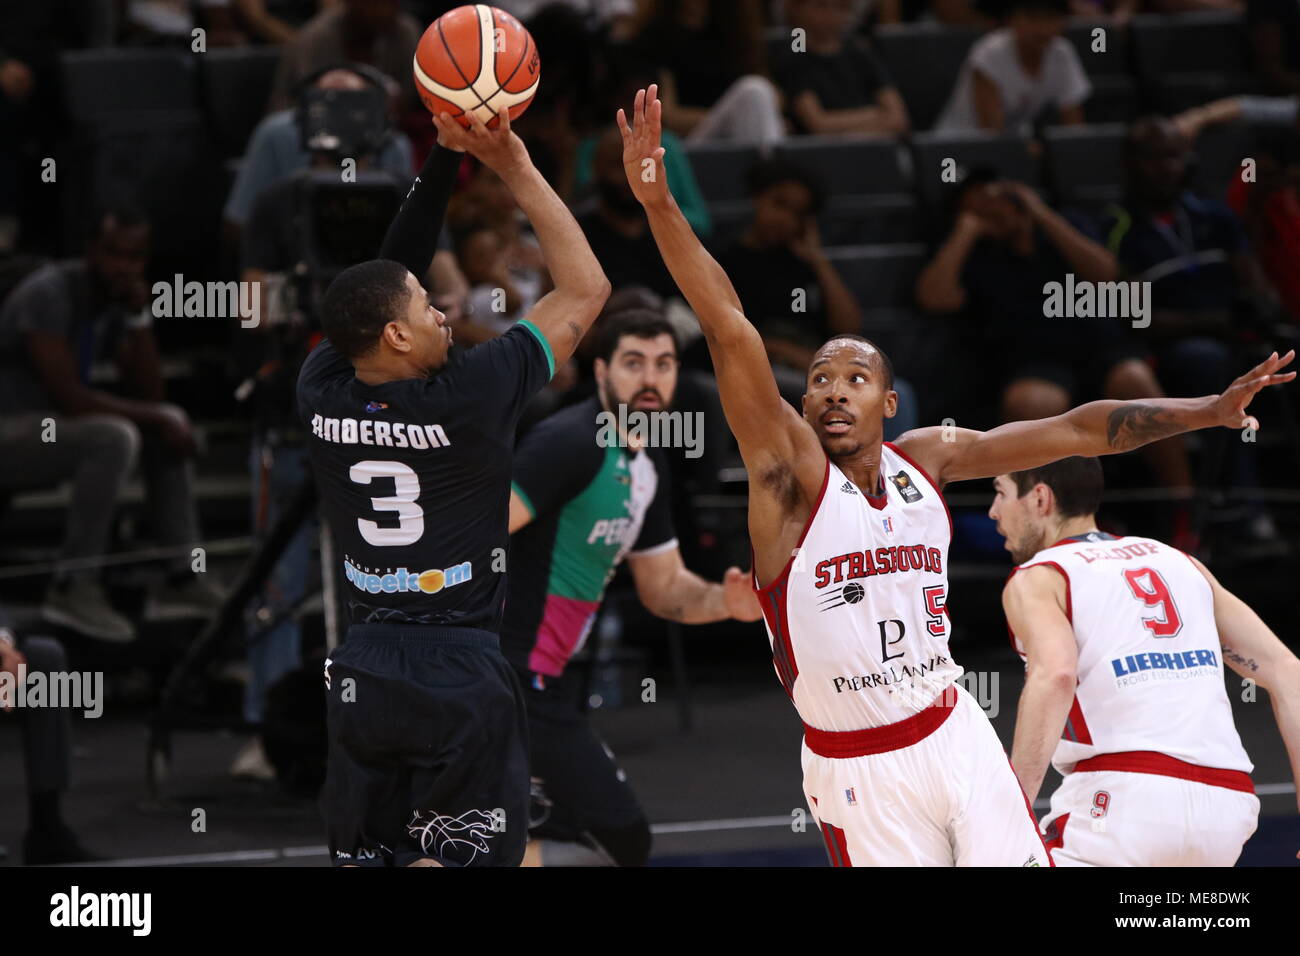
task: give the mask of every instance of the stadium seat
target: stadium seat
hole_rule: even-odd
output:
[[[746,199],[745,172],[760,158],[756,147],[722,142],[688,143],[686,150],[696,179],[702,193],[710,203]]]
[[[223,157],[241,156],[255,126],[264,115],[280,54],[279,47],[270,46],[211,50],[202,59],[202,97],[216,144]]]
[[[913,139],[915,182],[931,232],[937,233],[947,215],[946,203],[948,195],[970,169],[982,166],[992,167],[1001,177],[1017,180],[1037,187],[1040,183],[1038,165],[1024,139],[980,131],[917,134]],[[955,169],[949,166],[946,160],[955,160]]]
[[[97,49],[63,53],[60,60],[65,108],[74,122],[88,122],[107,112],[190,109],[199,107],[194,58],[186,52],[148,49]]]
[[[854,195],[906,192],[911,187],[905,166],[906,150],[892,137],[861,137],[855,138],[812,136],[798,136],[784,141],[775,150],[776,157],[808,169],[822,182],[829,196]]]
[[[865,311],[904,309],[912,305],[915,280],[926,260],[926,246],[916,243],[853,246],[828,249],[827,254]]]
[[[1175,112],[1218,97],[1245,92],[1250,84],[1246,55],[1246,40],[1240,15],[1232,12],[1206,11],[1171,15],[1144,15],[1135,17],[1131,25],[1131,40],[1138,79],[1149,108],[1165,112]]]
[[[1126,129],[1123,123],[1097,125],[1048,127],[1044,132],[1046,180],[1059,206],[1096,210],[1121,198],[1124,178],[1123,146]]]
[[[881,26],[875,31],[874,45],[904,100],[914,130],[930,129],[946,104],[970,48],[982,33],[978,28],[956,27],[933,23],[913,23]]]
[[[1069,24],[1064,36],[1073,45],[1094,89],[1084,106],[1085,117],[1092,123],[1106,123],[1132,120],[1140,111],[1136,84],[1131,69],[1130,42],[1126,31],[1112,28],[1107,23],[1096,21],[1082,21]],[[1104,50],[1094,50],[1094,31],[1099,28],[1104,30]]]
[[[1242,173],[1242,160],[1252,155],[1253,134],[1248,124],[1239,122],[1209,127],[1199,135],[1193,147],[1196,159],[1191,178],[1192,187],[1201,195],[1220,200],[1224,199],[1232,179]]]
[[[126,111],[107,112],[78,127],[70,160],[74,167],[60,198],[64,226],[74,235],[85,226],[85,217],[102,202],[136,203],[149,217],[153,228],[151,268],[163,276],[178,272],[199,275],[216,261],[216,233],[209,224],[219,220],[222,180],[218,158],[213,151],[204,116],[198,109]]]
[[[786,140],[774,151],[777,158],[794,163],[812,172],[825,187],[828,200],[820,218],[821,238],[824,245],[860,245],[865,243],[910,241],[919,238],[915,199],[911,195],[911,161],[906,149],[892,137],[857,138],[802,136]]]

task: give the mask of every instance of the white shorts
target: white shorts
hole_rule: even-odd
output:
[[[997,736],[984,712],[965,689],[955,683],[956,702],[944,723],[922,740],[898,749],[856,757],[826,757],[812,751],[806,739],[802,751],[805,795],[825,841],[832,866],[1051,866],[1051,860],[1022,789]]]
[[[1050,813],[1043,819],[1043,830],[1055,861],[1060,866],[1233,866],[1258,823],[1259,801],[1255,794],[1163,775],[1105,770],[1069,773],[1052,796]]]

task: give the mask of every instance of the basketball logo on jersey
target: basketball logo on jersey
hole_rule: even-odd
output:
[[[903,469],[898,474],[890,476],[889,480],[896,486],[905,503],[914,503],[922,499],[922,493],[912,481],[909,474]]]
[[[883,517],[881,520],[884,531],[889,534],[893,534],[894,532],[892,517]]]
[[[863,585],[854,581],[850,581],[841,588],[829,592],[819,600],[819,610],[824,611],[847,604],[858,604],[865,595],[865,589]]]

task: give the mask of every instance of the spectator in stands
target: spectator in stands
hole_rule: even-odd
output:
[[[1229,345],[1238,318],[1275,316],[1278,302],[1251,252],[1240,221],[1225,204],[1195,196],[1185,188],[1191,153],[1187,139],[1171,119],[1147,116],[1131,125],[1125,144],[1126,196],[1124,202],[1105,211],[1100,230],[1125,275],[1151,283],[1154,312],[1151,332],[1171,350],[1161,369],[1178,369],[1183,381],[1179,393],[1198,394],[1194,389],[1222,379],[1233,367]]]
[[[598,196],[594,207],[576,217],[615,291],[626,284],[644,286],[663,298],[678,296],[678,291],[659,254],[643,211],[628,185],[622,157],[622,137],[616,127],[608,127],[598,139],[593,149],[592,172]],[[672,169],[667,172],[672,183]]]
[[[18,248],[53,248],[57,241],[58,201],[57,190],[39,188],[42,160],[54,154],[54,146],[67,132],[60,96],[59,54],[66,50],[107,43],[112,31],[99,3],[87,6],[73,0],[44,0],[40,3],[0,3],[0,257]]]
[[[1281,319],[1281,307],[1251,251],[1240,220],[1222,203],[1197,197],[1185,188],[1192,153],[1186,138],[1172,119],[1146,116],[1132,124],[1125,142],[1126,194],[1123,203],[1105,210],[1099,228],[1108,249],[1116,256],[1124,277],[1150,283],[1153,321],[1145,335],[1151,339],[1161,384],[1175,395],[1204,394],[1239,372],[1236,352],[1242,328]],[[1255,455],[1245,453],[1240,443],[1209,432],[1204,440],[1227,456],[1228,481],[1238,490],[1256,488]],[[1269,516],[1256,507],[1243,516],[1239,538],[1268,543],[1277,537]]]
[[[1143,0],[1069,0],[1069,13],[1074,18],[1096,21],[1108,21],[1116,26],[1123,27],[1141,10]]]
[[[263,118],[254,130],[224,208],[224,219],[228,237],[235,245],[258,197],[268,186],[307,166],[310,160],[299,124],[300,111],[294,107],[272,112]],[[410,142],[404,134],[392,128],[376,159],[376,165],[402,178],[410,177],[414,168]],[[323,73],[311,86],[320,90],[364,90],[369,82],[352,68],[341,67]]]
[[[1248,183],[1240,176],[1234,177],[1228,193],[1228,203],[1241,219],[1266,276],[1277,291],[1292,322],[1300,323],[1300,131],[1294,129],[1262,137],[1253,153],[1257,161],[1256,180]]]
[[[985,379],[999,382],[1002,421],[1048,418],[1095,398],[1127,400],[1164,395],[1140,348],[1125,334],[1132,316],[1066,318],[1047,314],[1046,284],[1065,282],[1067,274],[1090,283],[1114,282],[1120,276],[1116,256],[1099,241],[1091,222],[1059,215],[1025,184],[998,178],[994,170],[973,169],[958,189],[952,230],[917,280],[917,300],[922,309],[934,313],[963,313],[979,327],[961,340],[979,358]],[[1190,493],[1191,478],[1182,441],[1176,438],[1146,446],[1142,452],[1159,483],[1181,497]],[[1180,534],[1187,543],[1185,514]]]
[[[663,104],[663,126],[689,141],[723,140],[769,145],[785,137],[785,127],[777,90],[768,78],[759,0],[651,0],[644,4],[644,19],[635,40],[646,59],[657,67],[660,100]]]
[[[293,40],[301,28],[324,7],[332,4],[336,0],[233,0],[233,8],[236,22],[246,33],[257,41],[268,44],[286,44]]]
[[[1053,123],[1072,125],[1084,122],[1083,104],[1093,90],[1073,46],[1062,36],[1068,12],[1065,0],[1013,0],[1006,26],[990,32],[975,43],[961,69],[953,92],[934,128],[941,131],[982,129],[1030,136],[1038,125]]]
[[[817,217],[826,200],[817,179],[796,164],[771,160],[758,163],[746,173],[748,192],[754,205],[754,216],[744,234],[716,257],[734,285],[746,316],[762,334],[782,395],[798,409],[806,387],[807,370],[819,345],[836,333],[862,334],[862,316],[859,304],[820,245]],[[917,407],[911,384],[896,376],[895,387],[899,397],[896,415],[886,422],[886,439],[891,439],[916,425]]]
[[[63,819],[60,804],[62,794],[69,789],[71,774],[71,714],[69,708],[52,706],[16,708],[12,703],[6,708],[20,721],[28,798],[28,827],[23,842],[23,861],[25,865],[44,865],[90,862],[102,859],[84,848]],[[20,673],[29,676],[35,674],[53,675],[67,672],[67,658],[62,644],[51,637],[17,634],[14,623],[4,610],[0,610],[0,678],[16,683]]]
[[[458,262],[469,284],[465,325],[475,327],[469,336],[460,336],[466,345],[504,332],[528,311],[545,290],[547,278],[540,247],[529,230],[513,195],[496,173],[486,166],[479,165],[466,186],[452,198],[447,211],[447,225],[457,237],[455,243]]]
[[[526,112],[512,123],[512,128],[524,142],[537,168],[566,203],[573,197],[576,150],[579,142],[595,122],[600,128],[607,124],[611,114],[602,108],[604,96],[597,93],[598,83],[608,79],[604,74],[608,39],[572,4],[550,3],[530,15],[525,24],[539,49],[545,51],[546,79],[539,86]]]
[[[1293,0],[1246,0],[1246,25],[1253,55],[1251,61],[1262,86],[1262,91],[1277,95],[1300,94],[1300,5]]]
[[[521,21],[529,21],[548,7],[565,7],[581,15],[587,23],[591,31],[605,33],[614,41],[626,40],[634,28],[638,5],[637,0],[500,0],[496,5],[509,12]],[[458,5],[453,3],[449,7]]]
[[[1246,0],[1149,0],[1149,12],[1162,14],[1191,13],[1212,10],[1217,10],[1239,12],[1243,10]]]
[[[602,123],[595,133],[580,140],[576,146],[572,182],[573,195],[580,200],[589,192],[594,184],[597,190],[614,187],[612,182],[605,188],[594,175],[595,159],[602,138],[612,140],[617,136],[617,128],[606,124],[620,108],[630,113],[638,90],[656,82],[654,70],[636,56],[621,54],[612,65],[603,107],[600,112]],[[698,235],[705,238],[710,234],[712,225],[708,209],[696,180],[682,141],[669,130],[663,129],[661,142],[665,150],[664,163],[670,186],[684,215]],[[620,191],[619,196],[630,196],[630,192]]]
[[[131,45],[183,45],[190,48],[195,40],[193,30],[204,30],[204,48],[245,45],[248,41],[247,36],[237,27],[229,0],[123,0],[121,20],[122,26],[122,42]]]
[[[909,119],[903,100],[885,69],[863,39],[853,34],[853,0],[787,0],[786,10],[789,27],[803,31],[799,38],[785,36],[771,45],[773,75],[786,98],[786,110],[797,132],[823,134],[903,134],[909,129]]]
[[[15,287],[0,310],[0,461],[0,486],[10,489],[72,482],[61,557],[78,565],[57,574],[45,596],[42,617],[89,637],[120,642],[134,639],[132,622],[109,605],[93,563],[107,551],[117,501],[139,453],[154,533],[160,544],[175,552],[164,583],[152,595],[145,615],[154,619],[213,610],[220,602],[218,591],[191,570],[191,548],[200,542],[190,461],[196,450],[194,430],[184,410],[166,402],[145,277],[150,245],[150,225],[139,211],[114,207],[97,219],[87,256],[43,265]],[[91,385],[93,363],[113,359],[130,398]]]
[[[359,62],[374,67],[396,82],[400,89],[397,106],[399,117],[422,109],[414,87],[412,62],[423,27],[400,9],[398,0],[340,0],[313,17],[285,47],[276,75],[267,111],[288,109],[296,99],[298,85],[311,74],[338,63]]]

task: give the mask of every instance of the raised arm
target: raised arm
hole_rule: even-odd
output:
[[[661,142],[661,105],[654,85],[637,93],[631,126],[621,108],[616,116],[624,141],[624,167],[634,194],[644,207],[661,256],[672,277],[700,321],[718,381],[723,410],[751,475],[760,475],[779,464],[798,464],[801,485],[815,496],[822,480],[825,460],[814,434],[794,408],[781,399],[761,336],[744,315],[737,294],[722,268],[703,246],[683,216],[667,186]]]
[[[432,148],[386,233],[377,258],[398,261],[421,280],[428,271],[435,255],[447,205],[463,155],[463,150],[448,148],[442,136]]]
[[[1189,399],[1151,399],[1091,402],[1057,416],[1034,421],[1012,422],[984,432],[958,428],[936,427],[917,429],[900,437],[896,444],[941,484],[951,481],[995,476],[1034,467],[1071,456],[1093,457],[1130,451],[1143,445],[1189,431],[1216,426],[1259,429],[1259,422],[1245,411],[1252,399],[1262,388],[1291,381],[1296,372],[1279,372],[1294,359],[1294,350],[1281,357],[1276,354],[1236,380],[1222,394]]]
[[[540,299],[526,317],[548,339],[556,367],[567,361],[596,318],[608,297],[611,286],[579,225],[566,206],[532,163],[523,142],[511,132],[508,113],[502,112],[498,129],[492,132],[473,114],[469,130],[460,126],[445,113],[435,118],[441,139],[451,146],[466,149],[495,171],[508,186],[533,228],[555,288]]]

